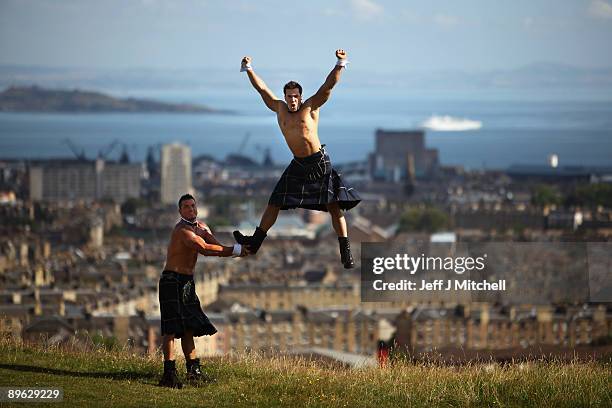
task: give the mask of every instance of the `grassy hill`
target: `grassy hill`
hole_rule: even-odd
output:
[[[161,358],[136,356],[124,351],[112,352],[102,348],[83,351],[55,348],[45,349],[2,341],[0,345],[0,386],[38,387],[49,386],[62,387],[64,392],[63,406],[103,406],[107,407],[168,406],[176,407],[199,406],[229,407],[252,406],[388,407],[475,406],[487,407],[500,406],[564,407],[612,406],[612,371],[610,363],[551,363],[537,362],[504,366],[485,364],[466,366],[442,366],[399,363],[383,369],[373,368],[359,370],[325,367],[303,360],[251,356],[205,360],[203,369],[216,380],[187,386],[180,390],[160,388],[156,384],[161,373]],[[179,362],[179,374],[184,378],[184,363]]]

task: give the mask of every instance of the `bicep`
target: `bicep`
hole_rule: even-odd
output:
[[[327,77],[325,81],[315,94],[309,99],[313,108],[316,109],[323,105],[327,101],[331,95],[331,91],[339,80],[341,71],[342,70],[335,66]]]
[[[201,253],[208,251],[219,252],[223,250],[223,249],[220,245],[210,244],[206,242],[203,238],[190,231],[183,229],[181,232],[181,238],[184,244],[191,248],[196,250]]]
[[[278,99],[270,89],[266,88],[265,88],[260,91],[260,94],[264,102],[269,109],[275,112],[277,112],[279,107],[279,103],[281,103],[280,99]]]
[[[181,240],[183,244],[190,248],[194,249],[199,250],[205,242],[203,239],[191,231],[186,229],[182,229],[179,234]]]
[[[212,233],[210,230],[208,230],[204,232],[204,236],[203,236],[206,241],[214,244],[221,245],[220,243]]]
[[[314,95],[309,98],[306,102],[310,104],[313,109],[317,109],[324,104],[330,98],[331,94],[331,88],[327,87],[324,85],[319,88],[319,89]]]

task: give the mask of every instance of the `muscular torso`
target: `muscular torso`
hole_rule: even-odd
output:
[[[307,101],[295,112],[290,112],[284,102],[277,113],[277,118],[279,125],[287,144],[292,152],[297,157],[306,157],[319,151],[321,147],[318,135],[318,129],[319,111],[311,109]]]
[[[175,227],[172,233],[169,245],[167,251],[165,270],[169,270],[183,274],[193,275],[195,266],[197,260],[198,254],[197,250],[186,245],[182,239],[178,235],[179,231],[184,228],[191,230],[197,233],[196,229],[180,223],[175,226]]]

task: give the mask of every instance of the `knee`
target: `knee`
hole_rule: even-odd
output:
[[[329,203],[331,204],[327,204],[327,208],[330,214],[334,217],[340,217],[342,214],[339,206],[338,203]]]

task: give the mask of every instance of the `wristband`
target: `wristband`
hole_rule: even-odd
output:
[[[250,63],[246,63],[248,64],[241,64],[241,67],[240,72],[245,72],[252,69],[252,67]]]
[[[336,64],[338,66],[347,68],[347,66],[350,62],[345,58],[344,59],[338,58]]]
[[[233,246],[232,258],[233,257],[235,257],[240,256],[240,255],[242,251],[242,245],[237,243]]]

